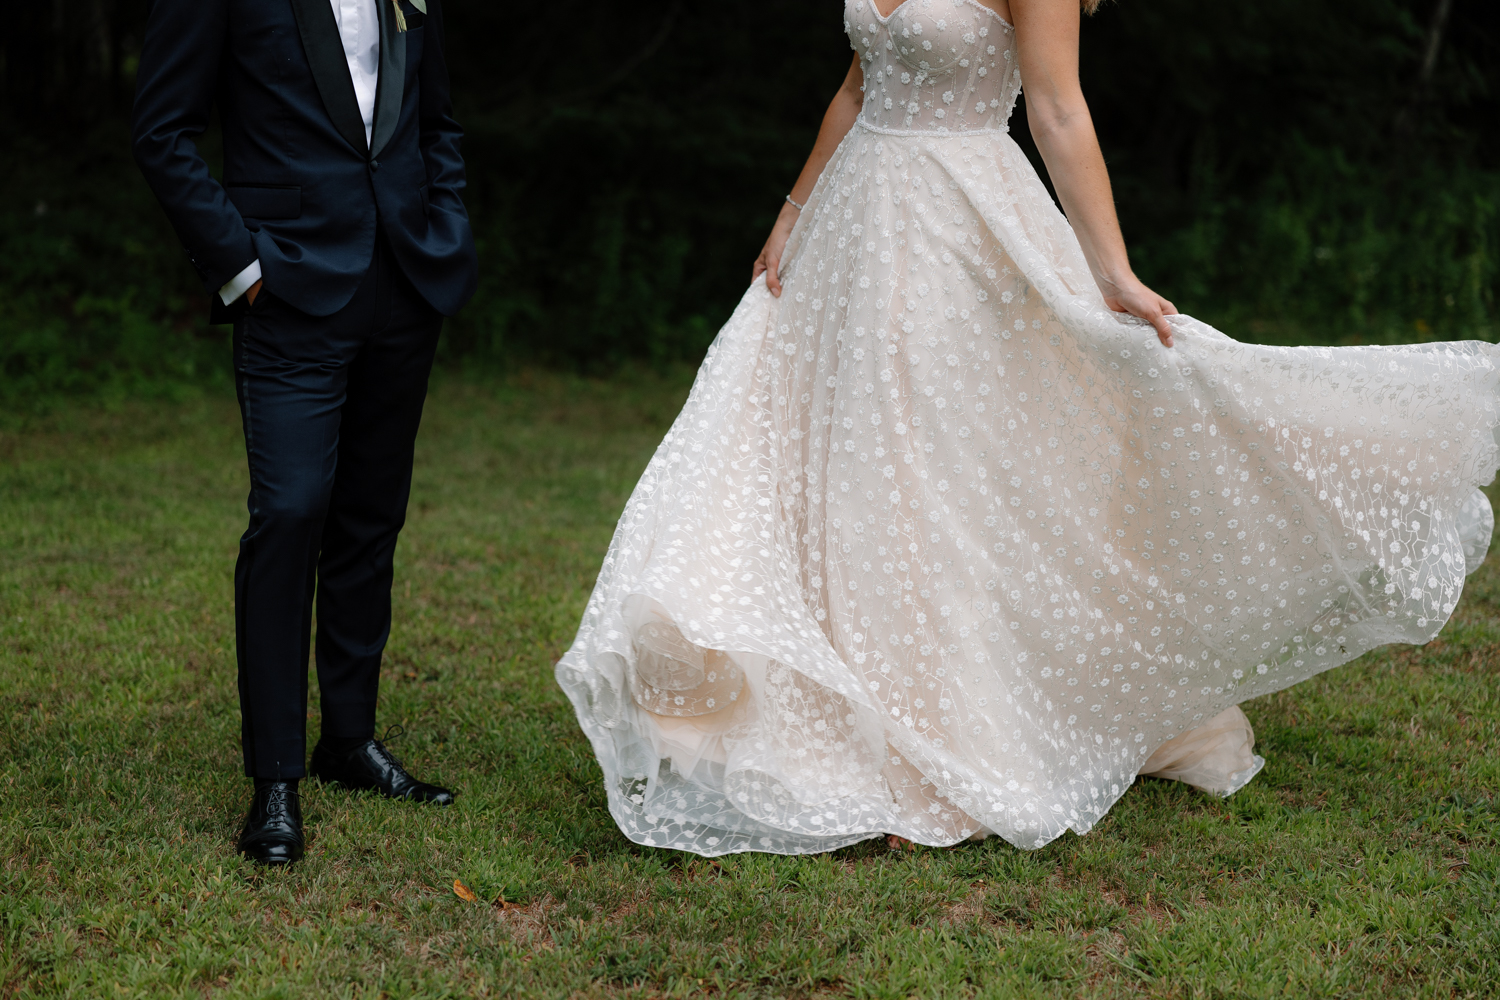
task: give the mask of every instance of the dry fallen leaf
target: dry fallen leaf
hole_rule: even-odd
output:
[[[494,901],[493,905],[503,911],[516,910],[521,910],[525,908],[524,904],[509,902],[501,895]]]
[[[462,899],[468,902],[477,902],[478,898],[475,894],[459,880],[455,879],[453,883],[453,892]]]

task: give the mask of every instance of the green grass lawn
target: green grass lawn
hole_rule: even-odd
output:
[[[608,818],[598,769],[551,672],[572,634],[624,498],[686,393],[686,382],[639,376],[604,383],[536,374],[488,384],[448,377],[437,383],[421,436],[411,517],[398,553],[395,629],[382,678],[381,724],[402,723],[410,734],[393,746],[419,774],[459,788],[458,805],[440,812],[305,784],[308,857],[291,871],[258,871],[232,853],[249,786],[240,773],[230,580],[247,488],[237,411],[229,398],[0,421],[0,997],[443,997],[1011,997],[1493,997],[1500,993],[1500,553],[1473,580],[1444,636],[1424,649],[1395,648],[1246,707],[1269,765],[1248,788],[1224,802],[1172,783],[1142,780],[1094,832],[1026,853],[995,840],[948,850],[893,851],[880,841],[817,857],[736,856],[715,861],[631,846]],[[479,900],[454,894],[458,878]]]

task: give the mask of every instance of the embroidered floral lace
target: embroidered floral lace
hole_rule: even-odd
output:
[[[1175,317],[1176,348],[1163,349],[1149,327],[1106,308],[1068,224],[1003,126],[1020,86],[1011,28],[973,0],[910,0],[884,19],[867,0],[848,0],[845,25],[865,69],[865,109],[824,172],[786,248],[781,299],[756,281],[712,347],[688,401],[629,500],[574,644],[556,670],[601,763],[614,819],[634,842],[701,853],[824,851],[888,832],[936,846],[991,832],[1028,849],[1091,827],[1144,771],[1157,772],[1227,795],[1260,767],[1239,703],[1290,685],[1388,642],[1424,643],[1437,634],[1487,549],[1494,518],[1478,487],[1496,472],[1500,348],[1480,342],[1395,347],[1281,348],[1242,344],[1190,317]]]

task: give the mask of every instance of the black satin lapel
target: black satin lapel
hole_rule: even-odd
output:
[[[364,127],[337,24],[329,0],[291,0],[305,52],[317,87],[327,112],[339,133],[354,149],[362,154],[367,150]]]
[[[405,83],[406,33],[398,30],[392,0],[376,0],[380,25],[380,61],[371,146],[371,158],[378,156],[396,130],[401,111]]]

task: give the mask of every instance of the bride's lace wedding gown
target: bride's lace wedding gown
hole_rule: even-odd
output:
[[[1006,128],[1021,85],[1012,28],[973,0],[909,0],[886,18],[867,0],[848,0],[844,20],[866,78],[863,112],[820,178],[786,248],[780,299],[757,280],[712,346],[687,403],[629,499],[574,644],[556,670],[601,763],[613,817],[634,842],[701,853],[825,851],[888,832],[935,846],[990,832],[1028,849],[1092,826],[1143,772],[1164,774],[1228,795],[1260,768],[1240,702],[1286,687],[1386,643],[1425,643],[1438,633],[1487,548],[1494,518],[1479,487],[1496,472],[1500,348],[1477,342],[1394,347],[1280,348],[1242,344],[1190,317],[1173,317],[1176,348],[1162,348],[1150,327],[1106,308],[1073,233]]]

